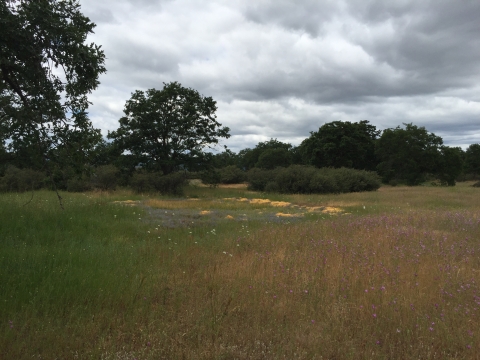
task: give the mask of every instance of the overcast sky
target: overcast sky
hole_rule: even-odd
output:
[[[176,81],[216,100],[218,121],[231,129],[231,138],[221,143],[235,151],[254,146],[259,142],[274,138],[297,145],[326,122],[368,120],[380,130],[411,122],[441,136],[447,145],[465,147],[480,140],[480,1],[476,0],[295,0],[80,0],[82,10],[97,26],[89,40],[103,46],[106,56],[107,73],[100,78],[101,84],[91,96],[90,118],[105,136],[108,130],[116,130],[126,101],[134,90],[161,89],[164,83]]]

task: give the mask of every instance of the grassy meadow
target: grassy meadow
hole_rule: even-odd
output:
[[[480,359],[480,190],[464,182],[454,187],[383,187],[374,192],[333,195],[287,195],[254,193],[240,187],[219,188],[187,187],[183,198],[135,194],[125,191],[76,194],[63,192],[65,211],[60,208],[54,192],[40,191],[30,194],[0,194],[0,359],[463,359]]]

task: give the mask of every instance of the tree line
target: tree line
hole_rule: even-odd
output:
[[[417,185],[429,180],[438,182],[445,185],[454,185],[457,179],[477,179],[480,175],[480,144],[472,144],[465,151],[459,147],[451,147],[444,145],[441,137],[429,132],[424,128],[410,123],[380,131],[366,120],[356,122],[347,122],[337,121],[326,123],[296,146],[273,139],[258,143],[255,147],[242,150],[236,154],[228,150],[213,156],[213,166],[220,169],[230,166],[235,166],[246,171],[253,168],[271,169],[293,165],[307,165],[319,168],[349,168],[361,170],[376,171],[384,183],[394,185],[398,184]]]
[[[377,173],[383,183],[417,185],[429,180],[452,186],[458,178],[480,177],[480,144],[471,144],[466,151],[444,145],[441,137],[411,123],[380,131],[368,121],[350,122],[335,121],[323,124],[298,146],[272,139],[235,153],[227,148],[218,154],[211,151],[223,139],[229,138],[231,130],[218,122],[216,116],[217,105],[214,100],[176,82],[163,84],[163,89],[136,90],[125,104],[124,116],[119,119],[119,127],[104,139],[88,118],[88,94],[98,87],[100,75],[106,72],[105,55],[99,45],[84,43],[96,25],[81,13],[79,1],[34,0],[0,2],[0,166],[0,189],[7,191],[46,187],[79,191],[93,187],[109,189],[119,184],[132,186],[139,190],[177,191],[187,175],[201,177],[209,184],[249,180],[247,174],[262,173],[252,169],[268,171],[296,166],[295,170],[284,172],[282,176],[298,174],[302,166],[312,168],[350,169]],[[326,173],[315,175],[317,186]],[[358,173],[359,180],[366,174]],[[332,176],[338,178],[339,171]]]

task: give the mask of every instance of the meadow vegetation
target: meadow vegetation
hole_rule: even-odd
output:
[[[224,188],[186,187],[183,197],[170,197],[119,190],[113,192],[62,193],[65,210],[61,210],[54,192],[36,190],[30,203],[31,193],[0,193],[0,358],[5,359],[315,359],[471,359],[480,357],[480,283],[480,207],[478,189],[465,182],[453,187],[381,187],[378,191],[328,195],[295,195],[259,193],[236,187]]]

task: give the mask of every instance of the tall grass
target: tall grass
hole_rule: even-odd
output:
[[[331,215],[319,214],[294,221],[267,222],[258,214],[279,211],[266,205],[249,210],[247,202],[221,200],[225,197],[256,198],[267,196],[231,189],[187,189],[187,195],[195,194],[199,200],[183,200],[118,193],[114,195],[93,193],[65,195],[66,211],[61,211],[52,193],[36,192],[33,202],[23,207],[30,195],[5,194],[0,197],[0,358],[6,358],[179,359],[336,359],[477,358],[480,354],[479,328],[480,206],[476,200],[479,190],[466,186],[452,188],[381,188],[378,192],[322,196],[292,195],[279,198],[297,205],[342,207],[349,215]],[[229,220],[219,216],[213,223],[198,220],[182,209],[197,213],[203,210],[233,212],[233,203],[246,217]],[[144,205],[130,206],[112,202],[127,199],[141,200]],[[174,226],[166,226],[173,217],[184,217]],[[302,207],[290,208],[301,213]]]

